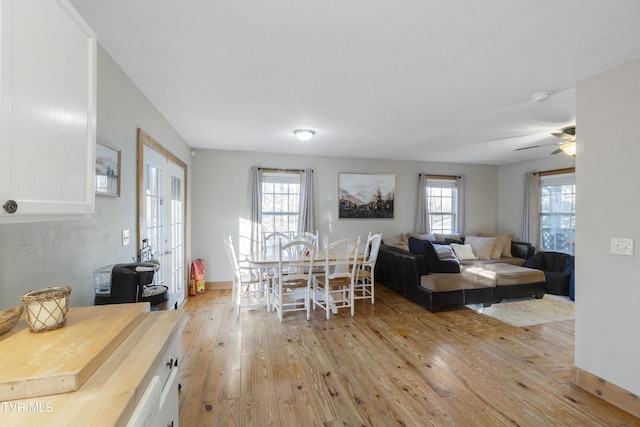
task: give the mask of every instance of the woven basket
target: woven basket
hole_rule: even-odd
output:
[[[66,325],[66,316],[69,306],[69,296],[71,292],[71,287],[50,287],[37,290],[29,291],[21,297],[26,309],[26,319],[31,332],[39,333],[58,329]]]

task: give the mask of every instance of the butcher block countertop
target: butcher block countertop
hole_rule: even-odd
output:
[[[29,332],[25,320],[21,319],[12,331],[0,337],[0,355],[3,361],[0,376],[0,426],[67,426],[71,425],[94,426],[110,426],[126,424],[151,379],[153,371],[173,337],[177,334],[182,320],[183,310],[150,312],[148,303],[71,308],[67,316],[67,325],[59,330],[36,334]],[[8,397],[12,384],[19,393]],[[50,363],[44,355],[50,355],[54,363]]]

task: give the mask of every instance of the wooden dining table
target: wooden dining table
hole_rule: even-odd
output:
[[[275,246],[271,246],[264,249],[249,252],[245,258],[248,264],[253,268],[261,269],[266,268],[278,268],[279,260],[279,249]],[[314,266],[324,265],[326,258],[327,249],[317,249],[314,254],[313,262]],[[359,253],[357,257],[357,263],[363,262],[363,254]],[[286,252],[283,255],[283,261],[287,261]],[[333,260],[330,254],[329,261]]]
[[[244,257],[250,267],[264,271],[268,269],[279,270],[279,249],[275,246],[271,246],[266,248],[250,252]],[[327,254],[327,249],[317,249],[314,254],[313,267],[324,266]],[[362,262],[364,258],[363,254],[359,252],[356,261],[358,263]],[[286,252],[283,255],[283,261],[289,261]],[[273,280],[280,273],[276,272],[269,280]],[[332,313],[337,314],[337,309],[332,308]],[[272,283],[267,283],[268,288],[271,288]],[[270,303],[266,303],[269,310],[270,310]],[[331,262],[331,254],[329,259]]]

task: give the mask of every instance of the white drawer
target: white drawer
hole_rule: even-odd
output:
[[[179,349],[177,337],[174,337],[155,368],[152,378],[128,422],[126,427],[165,427],[169,426],[174,427],[178,427],[178,353]]]
[[[178,370],[178,358],[179,352],[178,339],[176,335],[171,341],[160,362],[156,368],[153,375],[159,377],[161,388],[165,388],[164,387],[171,373]]]

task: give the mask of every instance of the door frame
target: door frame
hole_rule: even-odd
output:
[[[137,167],[136,214],[136,254],[138,254],[141,248],[141,222],[142,214],[141,197],[144,191],[143,186],[144,182],[144,146],[148,147],[180,167],[184,170],[184,205],[183,214],[184,258],[183,262],[184,280],[183,293],[184,291],[184,302],[188,297],[190,267],[187,261],[188,251],[187,238],[187,209],[188,205],[187,201],[188,193],[187,164],[181,160],[138,127],[137,132]]]

